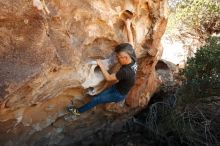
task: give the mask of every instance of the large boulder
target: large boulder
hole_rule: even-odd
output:
[[[160,41],[166,27],[167,21],[167,0],[100,0],[11,0],[0,0],[0,111],[0,141],[1,145],[36,145],[43,141],[49,142],[50,145],[56,144],[67,145],[62,141],[69,136],[72,141],[80,140],[99,127],[107,122],[109,118],[113,119],[132,114],[136,111],[146,106],[151,96],[155,91],[158,85],[155,67],[162,54],[162,47]],[[124,104],[109,104],[102,106],[98,106],[91,112],[87,112],[73,122],[70,122],[69,117],[65,118],[65,108],[73,99],[75,106],[80,106],[89,100],[85,93],[92,87],[96,88],[102,86],[104,79],[94,60],[100,58],[108,66],[109,70],[113,72],[117,70],[117,66],[114,62],[114,47],[119,44],[124,42],[128,42],[124,22],[123,22],[125,11],[129,11],[133,14],[132,23],[132,32],[134,36],[134,43],[138,59],[138,71],[135,85],[129,93]],[[79,131],[88,131],[81,134],[78,138]]]

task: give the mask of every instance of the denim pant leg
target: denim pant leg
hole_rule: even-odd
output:
[[[117,90],[115,87],[116,86],[113,86],[105,90],[99,94],[93,97],[93,99],[91,101],[79,108],[78,109],[79,112],[82,113],[88,110],[89,110],[98,104],[100,104],[112,102],[116,102],[120,101],[124,99],[124,95],[121,95]]]

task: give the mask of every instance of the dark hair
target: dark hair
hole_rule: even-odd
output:
[[[134,62],[136,62],[137,61],[135,52],[131,44],[127,43],[121,43],[123,44],[119,44],[119,45],[115,47],[115,51],[116,53],[125,52],[129,55]]]

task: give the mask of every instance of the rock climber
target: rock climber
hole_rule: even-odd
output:
[[[117,73],[109,74],[105,67],[99,59],[96,60],[97,64],[100,68],[105,80],[110,81],[116,81],[117,83],[106,89],[100,93],[94,96],[91,101],[82,106],[78,108],[71,106],[66,109],[74,115],[78,115],[91,109],[95,106],[99,104],[109,103],[112,102],[116,102],[116,103],[121,101],[124,100],[129,91],[134,84],[135,82],[135,76],[137,69],[137,61],[135,51],[133,47],[133,37],[131,29],[131,20],[129,19],[125,19],[127,20],[124,20],[126,27],[129,43],[122,43],[115,47],[115,51],[118,61],[119,62],[121,66],[118,72]]]

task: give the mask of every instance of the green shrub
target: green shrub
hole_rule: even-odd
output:
[[[186,80],[185,84],[182,86],[178,94],[184,102],[192,102],[198,99],[204,98],[208,96],[219,96],[220,94],[220,37],[212,37],[207,40],[206,45],[202,47],[195,53],[195,57],[191,58],[188,59],[186,67],[183,71],[182,74],[185,76]]]
[[[195,30],[202,35],[204,32],[209,33],[211,34],[215,32],[219,32],[219,28],[217,25],[219,18],[220,8],[220,2],[217,0],[183,0],[179,2],[176,7],[176,16],[175,18],[180,21],[181,24],[185,24],[186,26],[190,27],[194,30]],[[216,24],[216,27],[213,26],[215,26]]]

